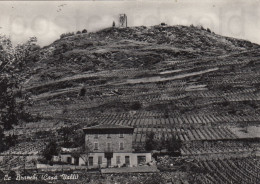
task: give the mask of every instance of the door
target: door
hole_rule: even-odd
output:
[[[79,157],[75,157],[75,165],[79,165]]]
[[[107,158],[107,167],[110,167],[111,165],[111,157]]]
[[[125,156],[125,162],[126,166],[129,166],[130,164],[130,157],[129,156]]]
[[[67,157],[67,163],[71,164],[72,159],[70,158],[72,157]]]
[[[89,166],[93,166],[93,157],[89,157],[89,161],[88,159],[89,163]]]

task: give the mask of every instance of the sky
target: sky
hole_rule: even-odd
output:
[[[248,40],[252,42],[260,44],[260,0],[159,0],[127,0],[123,1],[119,0],[113,1],[104,0],[102,1],[0,1],[0,33],[9,36],[15,44],[26,41],[30,37],[35,35],[38,39],[38,43],[42,46],[48,45],[59,38],[62,33],[71,32],[86,29],[90,32],[113,26],[111,22],[115,21],[117,26],[120,13],[126,13],[128,20],[128,26],[142,26],[140,25],[150,26],[157,25],[163,22],[169,25],[201,25],[206,28],[209,28],[217,34]]]

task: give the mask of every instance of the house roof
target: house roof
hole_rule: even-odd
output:
[[[87,130],[102,129],[134,129],[133,127],[122,125],[108,124],[102,124],[100,125],[88,127],[83,128],[83,130]]]

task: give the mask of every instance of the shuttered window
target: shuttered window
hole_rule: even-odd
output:
[[[123,150],[124,149],[124,145],[122,141],[120,144],[120,150]]]

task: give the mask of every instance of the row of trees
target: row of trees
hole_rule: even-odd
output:
[[[167,152],[173,153],[173,154],[180,151],[180,148],[182,147],[182,143],[178,138],[177,140],[176,136],[172,136],[171,138],[166,138],[164,134],[161,135],[163,136],[159,139],[155,137],[155,133],[153,132],[149,132],[146,136],[145,149],[149,151],[155,150],[159,150],[160,151],[165,149],[169,151]]]
[[[75,33],[73,32],[67,32],[69,33],[64,33],[60,35],[60,37],[61,39],[67,37],[75,35]],[[88,30],[84,29],[81,31],[77,31],[76,34],[87,33],[87,31]]]

